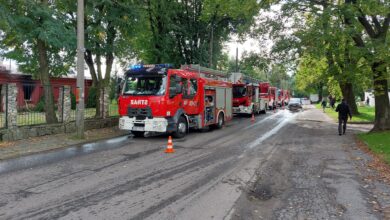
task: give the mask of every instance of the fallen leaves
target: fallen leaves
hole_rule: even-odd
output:
[[[381,155],[376,154],[371,151],[364,142],[356,138],[356,142],[358,147],[363,151],[368,154],[372,157],[372,159],[367,166],[368,166],[369,170],[371,169],[377,171],[379,176],[378,178],[384,182],[390,184],[390,167],[384,160]]]

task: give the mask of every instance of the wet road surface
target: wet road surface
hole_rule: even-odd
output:
[[[374,219],[377,217],[364,202],[362,192],[354,170],[346,160],[346,156],[337,154],[337,146],[324,155],[317,149],[325,140],[316,137],[318,131],[322,132],[326,129],[326,135],[333,135],[329,123],[325,129],[316,122],[305,118],[305,113],[315,118],[310,111],[294,113],[285,110],[269,114],[256,116],[256,123],[250,123],[250,118],[244,117],[236,118],[221,130],[214,130],[207,132],[192,132],[183,139],[173,141],[176,152],[172,154],[164,154],[167,141],[167,136],[160,136],[136,139],[123,137],[103,142],[25,157],[0,163],[0,219],[258,219],[274,219],[337,218],[362,216]],[[349,205],[348,197],[356,201]],[[342,186],[344,191],[336,190]]]

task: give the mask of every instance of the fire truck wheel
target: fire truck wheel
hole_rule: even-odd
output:
[[[144,132],[142,131],[131,131],[131,132],[134,136],[135,137],[144,137]]]
[[[224,116],[221,112],[218,117],[218,122],[216,126],[219,130],[220,129],[223,127],[224,123]]]
[[[186,135],[187,131],[187,122],[185,118],[184,117],[180,117],[177,124],[177,128],[175,132],[173,134],[174,137],[177,138],[182,138]]]

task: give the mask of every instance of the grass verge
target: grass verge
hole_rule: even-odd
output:
[[[375,109],[374,107],[358,106],[358,110],[360,114],[352,117],[352,120],[347,122],[358,123],[373,123],[375,118]],[[338,119],[338,112],[335,112],[335,109],[330,108],[326,108],[325,111],[326,114],[332,118],[337,121]],[[316,104],[315,106],[319,109],[323,110],[321,104]],[[337,105],[338,104],[334,105],[337,106]]]
[[[382,132],[366,133],[358,134],[358,138],[364,142],[368,147],[371,151],[383,158],[383,159],[386,163],[390,165],[390,131],[385,131],[387,132]]]

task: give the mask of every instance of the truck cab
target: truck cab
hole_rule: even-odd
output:
[[[238,114],[252,114],[256,113],[256,114],[260,113],[263,109],[260,108],[259,97],[259,89],[258,85],[250,83],[251,84],[239,83],[234,83],[233,86],[233,113]]]

